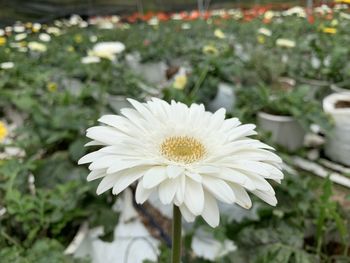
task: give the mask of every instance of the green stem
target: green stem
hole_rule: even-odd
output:
[[[172,263],[180,263],[181,261],[181,228],[182,230],[181,224],[182,222],[181,213],[178,206],[174,205],[173,208],[173,213],[172,232]]]

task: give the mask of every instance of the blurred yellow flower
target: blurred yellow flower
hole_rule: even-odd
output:
[[[226,37],[224,33],[220,29],[216,29],[214,32],[215,37],[219,38],[220,39],[225,39]]]
[[[258,43],[263,44],[267,41],[264,40],[266,40],[264,36],[262,35],[258,35],[257,38]]]
[[[69,52],[74,52],[75,50],[73,46],[68,46],[66,50]]]
[[[335,0],[336,3],[343,3],[350,4],[350,0]]]
[[[4,45],[5,43],[6,45],[6,41],[7,41],[5,37],[0,37],[0,46]]]
[[[219,52],[215,46],[211,45],[205,45],[202,50],[204,54],[213,55],[217,55]]]
[[[83,39],[81,35],[78,34],[74,36],[74,41],[79,44],[80,43],[84,40]]]
[[[185,75],[180,75],[176,76],[174,81],[173,86],[175,89],[182,90],[184,89],[187,83],[187,76]]]
[[[49,82],[46,87],[49,92],[53,92],[52,93],[57,91],[58,87],[57,83],[53,82]]]
[[[326,27],[322,29],[323,32],[329,34],[336,34],[337,33],[337,29],[332,27]]]
[[[0,142],[2,142],[6,137],[8,133],[8,131],[4,122],[0,121]]]

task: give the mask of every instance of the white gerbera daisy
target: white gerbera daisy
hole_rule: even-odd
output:
[[[98,120],[108,126],[98,126],[87,129],[87,136],[93,140],[87,145],[101,145],[102,149],[88,154],[79,160],[79,164],[90,163],[88,181],[103,178],[98,187],[96,194],[100,194],[112,188],[114,194],[118,194],[135,181],[138,181],[135,198],[137,203],[144,203],[153,192],[158,192],[160,200],[163,204],[173,204],[179,207],[184,218],[191,223],[200,214],[210,226],[214,227],[219,224],[219,212],[216,199],[229,204],[235,203],[247,209],[253,205],[246,191],[251,192],[269,204],[274,206],[277,202],[274,190],[266,179],[271,179],[278,182],[284,177],[280,169],[281,159],[275,154],[269,151],[271,147],[247,136],[255,135],[255,125],[251,124],[242,125],[237,118],[225,119],[225,109],[220,109],[214,113],[206,111],[203,105],[193,104],[189,107],[182,103],[173,101],[169,104],[162,100],[154,98],[146,103],[142,103],[128,99],[135,109],[125,108],[120,111],[123,116],[113,115],[105,115]]]

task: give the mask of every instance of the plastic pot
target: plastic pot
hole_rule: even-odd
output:
[[[323,105],[324,111],[332,116],[334,121],[334,128],[331,135],[327,136],[325,147],[325,153],[327,157],[334,161],[350,166],[350,92],[346,92],[344,93],[334,93],[326,97],[323,101]]]
[[[281,146],[282,146],[291,151],[294,151],[298,149],[303,146],[304,139],[305,135],[305,131],[295,118],[290,116],[284,116],[274,115],[263,112],[258,112],[258,125],[263,131],[270,132],[272,141]]]

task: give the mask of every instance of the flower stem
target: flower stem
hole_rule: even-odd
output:
[[[181,223],[182,223],[181,218],[181,213],[178,206],[174,205],[173,208],[173,213],[172,232],[172,263],[180,263],[181,261],[181,228],[182,230]]]

